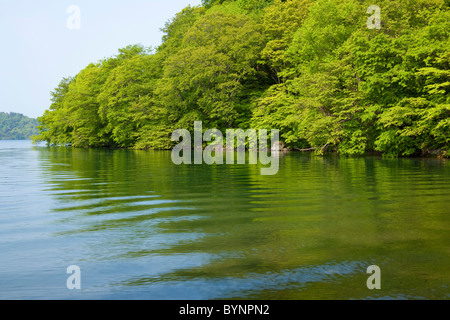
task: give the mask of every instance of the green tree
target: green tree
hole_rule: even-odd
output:
[[[169,56],[173,55],[181,49],[184,35],[195,22],[205,13],[205,9],[200,7],[193,7],[189,6],[184,8],[181,12],[177,13],[173,19],[169,20],[161,30],[165,33],[162,38],[162,44],[158,47],[157,51],[162,54],[163,54],[166,59]]]
[[[119,50],[117,55],[86,67],[74,78],[63,79],[53,93],[51,106],[39,120],[39,135],[35,138],[53,144],[69,144],[79,147],[97,147],[170,148],[173,144],[169,138],[173,130],[180,128],[192,129],[194,120],[202,120],[205,126],[225,129],[230,127],[279,128],[282,140],[293,149],[315,150],[319,154],[329,150],[351,156],[376,151],[388,156],[407,156],[434,153],[449,155],[449,108],[450,66],[449,47],[450,13],[448,0],[380,0],[377,4],[381,9],[381,29],[369,29],[367,25],[369,0],[241,0],[231,1],[203,1],[203,6],[185,8],[164,26],[163,42],[154,53],[140,45],[133,45]]]
[[[220,128],[238,125],[245,119],[250,117],[250,109],[245,94],[246,85],[254,86],[254,82],[257,78],[257,62],[263,43],[261,28],[252,20],[244,15],[237,16],[218,13],[202,17],[188,30],[183,39],[183,48],[176,54],[168,58],[164,64],[164,75],[160,82],[158,93],[163,103],[180,123],[178,124],[186,128],[194,119],[201,120],[215,127]]]
[[[292,0],[288,1],[276,0],[273,5],[266,8],[264,12],[263,21],[264,33],[267,39],[267,43],[261,53],[263,61],[270,69],[269,74],[276,83],[280,84],[283,80],[279,73],[287,68],[287,62],[286,51],[292,42],[295,33],[306,19],[311,1],[309,0]]]
[[[70,84],[74,82],[74,78],[68,77],[70,78],[63,78],[56,89],[51,94],[52,98],[51,99],[52,103],[49,109],[45,111],[43,115],[38,118],[39,125],[38,126],[39,134],[33,137],[34,142],[45,141],[49,144],[60,144],[65,145],[71,143],[72,139],[72,132],[73,128],[69,125],[69,115],[67,111],[63,109],[63,105],[66,94],[68,93]]]
[[[37,120],[27,117],[22,114],[12,112],[8,113],[0,112],[0,140],[27,140],[38,133],[38,129],[37,128],[38,124]]]
[[[151,129],[149,126],[151,122],[157,120],[153,107],[156,103],[153,91],[161,72],[161,62],[156,55],[136,55],[125,61],[111,71],[98,96],[100,119],[106,124],[105,131],[111,138],[118,147],[129,147],[133,146],[140,140],[143,130],[147,131]]]

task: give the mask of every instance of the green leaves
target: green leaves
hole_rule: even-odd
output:
[[[0,140],[29,140],[32,136],[37,134],[37,128],[38,122],[34,119],[30,118],[18,113],[8,113],[0,112]]]
[[[445,0],[380,0],[377,4],[381,9],[381,29],[369,29],[367,25],[369,1],[347,0],[247,0],[227,1],[204,1],[202,7],[187,7],[165,25],[162,45],[154,52],[138,44],[120,49],[117,55],[86,67],[76,77],[64,79],[52,94],[52,105],[40,119],[38,139],[53,144],[69,144],[78,147],[172,148],[171,133],[178,128],[192,129],[193,121],[203,121],[205,127],[223,130],[229,128],[280,129],[280,138],[292,149],[310,149],[320,154],[331,150],[351,157],[374,151],[390,156],[406,156],[436,153],[447,154],[449,149],[450,61],[450,12]]]
[[[98,96],[98,100],[100,104],[99,111],[102,121],[107,124],[105,128],[115,143],[120,147],[128,147],[135,144],[139,136],[139,130],[150,119],[155,101],[153,92],[156,82],[160,75],[161,70],[157,56],[150,55],[136,55],[133,57],[123,62],[113,70],[112,70],[104,84],[101,92]]]
[[[204,121],[209,125],[219,128],[226,128],[239,122],[238,117],[242,113],[249,115],[249,111],[241,104],[246,83],[254,81],[256,74],[256,63],[263,44],[261,36],[261,28],[251,19],[243,15],[231,15],[216,13],[201,17],[186,33],[183,38],[183,45],[178,53],[168,58],[164,64],[164,75],[158,88],[162,103],[168,108],[174,109],[178,114],[178,118],[195,111],[200,116],[200,120]]]

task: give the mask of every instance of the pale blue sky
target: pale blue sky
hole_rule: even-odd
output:
[[[0,0],[0,39],[1,43],[0,58],[0,112],[19,112],[31,117],[39,117],[50,106],[50,94],[63,77],[73,76],[90,63],[116,54],[118,49],[128,45],[140,43],[145,46],[158,46],[161,42],[162,33],[159,29],[178,12],[188,5],[195,6],[200,4],[202,0],[170,0],[166,1],[148,0],[66,0]],[[66,10],[71,4],[80,7],[81,30],[70,30],[67,26],[67,21],[71,15]]]

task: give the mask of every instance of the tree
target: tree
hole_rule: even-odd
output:
[[[156,102],[153,92],[157,80],[160,76],[161,70],[161,62],[156,55],[136,55],[123,62],[111,71],[98,96],[100,119],[106,124],[105,131],[111,138],[118,147],[130,147],[135,145],[140,139],[142,134],[142,130],[151,130],[150,126],[151,122],[157,120],[153,108]]]
[[[281,138],[291,149],[312,150],[319,154],[330,150],[349,157],[375,151],[390,156],[408,156],[435,153],[449,155],[449,89],[450,85],[449,4],[447,0],[380,0],[377,4],[381,9],[381,29],[367,28],[367,8],[374,3],[367,0],[212,0],[203,2],[203,6],[185,8],[164,26],[163,43],[154,52],[140,45],[133,45],[119,50],[117,55],[86,67],[74,78],[64,79],[52,94],[52,105],[40,119],[38,140],[44,140],[52,144],[69,144],[80,147],[170,148],[173,144],[169,136],[177,128],[193,129],[193,121],[204,121],[204,127],[223,129],[231,128],[280,129]]]
[[[71,77],[67,78],[63,78],[56,89],[51,94],[52,98],[51,99],[52,103],[48,111],[47,109],[42,116],[38,118],[39,125],[38,126],[39,134],[33,137],[34,142],[45,141],[49,144],[60,144],[64,145],[69,144],[72,140],[72,132],[73,128],[69,125],[69,121],[68,119],[69,115],[67,111],[62,109],[65,97],[69,91],[69,87],[72,82],[74,82],[74,78]]]
[[[8,113],[0,112],[0,140],[28,140],[32,136],[38,133],[37,127],[38,123],[36,119],[30,118],[18,113]]]
[[[243,117],[250,117],[250,111],[244,97],[245,87],[249,82],[252,87],[257,75],[256,67],[259,54],[263,44],[261,29],[254,21],[243,15],[237,16],[217,13],[201,17],[184,35],[182,49],[176,54],[168,58],[164,64],[164,74],[158,89],[158,93],[164,104],[184,128],[195,119],[205,121],[210,125],[219,128],[224,128],[237,125],[241,122]]]
[[[274,81],[279,84],[283,81],[279,73],[287,68],[287,64],[286,51],[290,45],[296,32],[306,19],[311,1],[309,0],[292,0],[288,1],[276,0],[273,5],[268,7],[264,10],[263,21],[264,33],[267,39],[267,43],[261,53],[263,61],[270,69],[270,74]]]

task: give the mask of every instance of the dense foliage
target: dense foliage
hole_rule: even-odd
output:
[[[36,119],[30,118],[18,113],[6,113],[0,112],[0,140],[29,140],[33,135],[37,135],[38,133],[37,127],[38,123]]]
[[[241,0],[232,1],[205,0],[202,6],[185,8],[164,26],[163,44],[154,51],[135,44],[121,49],[117,55],[88,66],[73,78],[63,79],[53,93],[52,105],[40,119],[38,140],[78,147],[114,147],[167,149],[173,146],[170,135],[177,128],[192,129],[194,120],[202,120],[205,128],[217,128],[223,131],[228,128],[280,129],[281,138],[289,148],[314,150],[318,153],[335,151],[343,155],[361,155],[374,151],[389,156],[410,156],[437,153],[445,156],[450,149],[450,19],[449,0],[378,0],[376,5],[381,8],[381,29],[368,28],[367,22],[371,14],[366,11],[373,1],[353,0]]]

